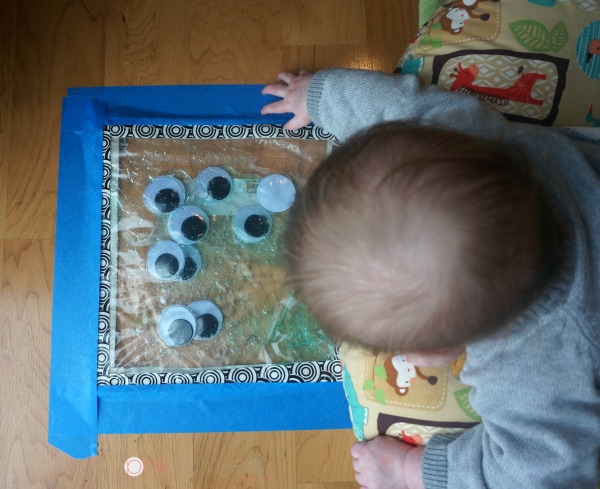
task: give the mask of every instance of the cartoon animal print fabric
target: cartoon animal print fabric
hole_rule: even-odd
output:
[[[443,4],[421,28],[402,57],[396,73],[417,74],[422,83],[437,84],[449,90],[465,93],[493,106],[511,120],[547,125],[598,127],[598,116],[592,112],[600,112],[600,0],[455,0]]]
[[[420,445],[425,444],[435,433],[461,432],[477,424],[481,419],[469,404],[468,395],[470,388],[461,383],[458,378],[464,357],[443,368],[421,368],[409,362],[404,354],[384,353],[375,355],[362,348],[343,344],[340,349],[340,355],[344,368],[344,387],[349,404],[355,433],[360,440],[368,440],[380,435],[388,435],[398,437],[409,443]]]
[[[465,28],[469,31],[466,35],[476,38],[494,38],[497,32],[499,17],[499,10],[497,5],[500,0],[457,0],[443,5],[430,21],[423,26],[428,34],[428,40],[423,43],[425,45],[434,40],[432,45],[442,43],[447,35],[456,36],[462,33]],[[453,42],[446,39],[445,43]]]
[[[425,379],[429,384],[433,385],[437,384],[438,377],[434,375],[429,376],[422,373],[422,370],[408,361],[405,355],[388,355],[384,362],[385,378],[388,384],[392,386],[398,395],[403,396],[407,394],[412,384],[416,378]]]

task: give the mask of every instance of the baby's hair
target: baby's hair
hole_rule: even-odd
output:
[[[360,133],[332,152],[311,176],[292,209],[285,240],[291,281],[322,327],[334,338],[358,342],[377,349],[421,351],[460,345],[492,331],[508,322],[533,299],[542,269],[545,208],[536,186],[522,165],[512,160],[504,149],[497,144],[450,131],[391,122],[379,125]]]

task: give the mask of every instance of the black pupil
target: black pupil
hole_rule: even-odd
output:
[[[165,213],[171,212],[179,206],[180,200],[179,196],[175,190],[167,188],[161,190],[156,194],[155,199],[155,204],[159,211]]]
[[[181,227],[181,231],[184,236],[188,239],[192,241],[197,241],[203,237],[206,233],[207,229],[207,225],[204,219],[198,215],[194,215],[187,218],[182,222]]]
[[[183,280],[188,280],[193,277],[197,270],[197,266],[194,260],[190,257],[186,257],[183,269],[180,273],[180,278]]]
[[[227,178],[220,176],[218,176],[211,179],[208,184],[207,189],[210,196],[215,200],[221,200],[227,197],[231,190],[231,184]]]
[[[190,341],[193,333],[193,329],[191,324],[187,321],[183,319],[177,319],[172,322],[169,326],[168,334],[170,339],[177,345],[182,345]]]
[[[269,222],[266,216],[256,214],[252,214],[245,220],[244,225],[244,229],[247,234],[252,237],[257,238],[261,237],[267,234],[269,230]]]
[[[176,274],[179,268],[179,263],[177,259],[173,254],[165,253],[157,257],[155,264],[155,270],[159,276],[163,278],[167,278],[171,277]]]
[[[204,338],[209,338],[214,336],[218,331],[219,324],[217,319],[214,315],[206,313],[200,316],[197,320],[197,325],[202,326],[202,330],[200,336]]]

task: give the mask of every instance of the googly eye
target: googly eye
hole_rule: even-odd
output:
[[[194,337],[195,340],[207,340],[213,338],[219,334],[222,328],[223,319],[223,315],[221,311],[212,301],[206,300],[200,300],[189,305],[188,308],[192,313],[196,320],[196,333]]]
[[[170,214],[167,226],[170,236],[179,243],[188,245],[195,244],[203,238],[209,230],[210,222],[208,215],[200,208],[192,206],[183,206]]]
[[[290,208],[295,200],[296,190],[292,180],[283,175],[277,174],[272,174],[262,179],[257,187],[257,197],[261,206],[271,212],[283,212]]]
[[[160,337],[168,346],[182,346],[190,342],[196,333],[196,319],[190,310],[184,306],[180,305],[174,305],[168,307],[163,310],[159,317],[157,329]]]
[[[149,251],[147,261],[147,270],[158,279],[167,280],[175,280],[183,269],[185,265],[186,259],[185,254],[181,247],[171,241],[161,241],[153,246]]]
[[[239,239],[247,243],[256,243],[262,241],[269,233],[272,227],[272,220],[271,216],[266,210],[259,206],[247,206],[239,209],[233,218],[232,225],[234,232]]]
[[[191,246],[184,246],[183,251],[185,256],[184,261],[184,265],[177,277],[181,280],[185,281],[190,280],[196,276],[202,266],[202,259],[200,254],[198,250]]]
[[[169,176],[161,176],[152,180],[145,188],[143,196],[144,203],[149,210],[158,215],[167,214],[173,211],[185,201],[185,188],[182,182],[176,178]]]
[[[223,200],[229,196],[232,190],[233,184],[233,180],[227,171],[219,167],[208,167],[199,173],[195,180],[196,188],[196,193],[199,198],[211,202]]]

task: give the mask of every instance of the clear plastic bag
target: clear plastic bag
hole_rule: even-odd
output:
[[[186,139],[113,137],[111,143],[110,210],[110,365],[114,373],[134,371],[186,371],[236,365],[276,364],[328,360],[335,357],[333,346],[286,282],[279,239],[286,224],[287,212],[270,212],[259,205],[256,190],[262,179],[274,174],[285,175],[299,189],[310,173],[329,151],[332,141],[288,138],[209,139]],[[220,179],[213,196],[207,194],[206,182],[197,176],[208,168],[218,168],[230,177],[228,193],[226,180]],[[208,303],[213,313],[202,315],[192,306]],[[234,226],[241,209],[248,209],[245,224]],[[264,217],[259,216],[253,209],[264,209]],[[245,239],[244,228],[249,229],[251,239]],[[190,330],[191,316],[195,319],[194,331]],[[254,220],[248,228],[248,211]],[[223,315],[219,324],[218,311]]]

